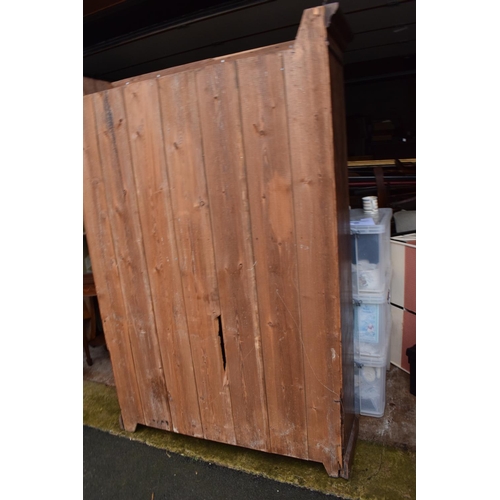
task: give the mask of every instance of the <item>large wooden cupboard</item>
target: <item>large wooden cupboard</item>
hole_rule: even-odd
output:
[[[305,10],[295,41],[195,63],[112,83],[85,80],[84,113],[84,221],[105,334],[113,368],[124,428],[131,431],[139,424],[206,439],[323,463],[329,475],[348,477],[359,422],[355,410],[349,218],[342,57],[345,29],[337,3]]]

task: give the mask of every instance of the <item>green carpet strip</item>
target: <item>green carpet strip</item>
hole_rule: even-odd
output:
[[[330,478],[321,464],[204,440],[138,425],[135,432],[131,433],[121,430],[119,426],[119,417],[120,411],[115,388],[84,380],[83,391],[83,423],[88,426],[144,443],[173,453],[261,476],[328,494],[333,494],[346,499],[372,500],[373,499],[396,500],[416,498],[416,454],[360,440],[357,442],[354,462],[350,479]]]

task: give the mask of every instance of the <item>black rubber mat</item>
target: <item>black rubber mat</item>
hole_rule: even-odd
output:
[[[263,500],[272,499],[305,500],[327,499],[342,500],[337,497],[281,483],[259,476],[252,475],[170,453],[144,444],[88,427],[83,426],[83,484],[84,500],[164,500],[168,499],[205,500]]]

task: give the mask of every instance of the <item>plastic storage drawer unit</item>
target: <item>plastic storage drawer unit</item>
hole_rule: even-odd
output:
[[[377,214],[367,214],[361,209],[351,209],[350,214],[350,227],[352,243],[352,269],[353,275],[352,279],[353,295],[370,294],[380,294],[389,288],[390,280],[390,224],[392,216],[392,208],[380,208]]]
[[[389,293],[381,295],[375,295],[366,297],[362,296],[353,296],[354,310],[354,326],[358,341],[358,351],[360,355],[365,356],[376,357],[375,358],[384,356],[388,337],[390,336],[391,316],[389,298]]]
[[[377,417],[383,417],[385,409],[386,378],[388,349],[389,345],[389,337],[387,337],[384,355],[379,357],[373,356],[366,356],[360,355],[356,360],[357,370],[355,370],[355,396],[359,401],[359,410],[361,415]]]

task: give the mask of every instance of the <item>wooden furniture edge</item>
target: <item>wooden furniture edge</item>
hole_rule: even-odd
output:
[[[348,167],[351,168],[376,167],[375,166],[387,167],[390,166],[396,166],[397,162],[402,163],[416,163],[416,158],[410,158],[406,159],[402,159],[394,160],[396,159],[376,160],[352,160],[348,161]]]
[[[344,457],[343,466],[340,472],[340,477],[348,480],[351,471],[354,458],[357,438],[359,430],[359,415],[355,415],[353,424],[351,430]]]
[[[106,81],[95,79],[83,76],[83,96],[95,93],[100,91],[107,90],[112,88],[112,84]]]
[[[223,62],[228,62],[246,57],[262,55],[272,52],[277,52],[289,49],[293,47],[294,40],[290,40],[282,43],[256,48],[240,52],[192,62],[159,70],[112,82],[111,88],[121,87],[128,84],[161,77],[180,72],[192,70],[199,68],[204,68],[210,65],[217,64]]]
[[[340,7],[340,3],[336,2],[334,3],[324,4],[325,23],[325,27],[327,30],[329,36],[335,40],[342,52],[346,49],[348,43],[352,40],[354,36],[344,16]]]

